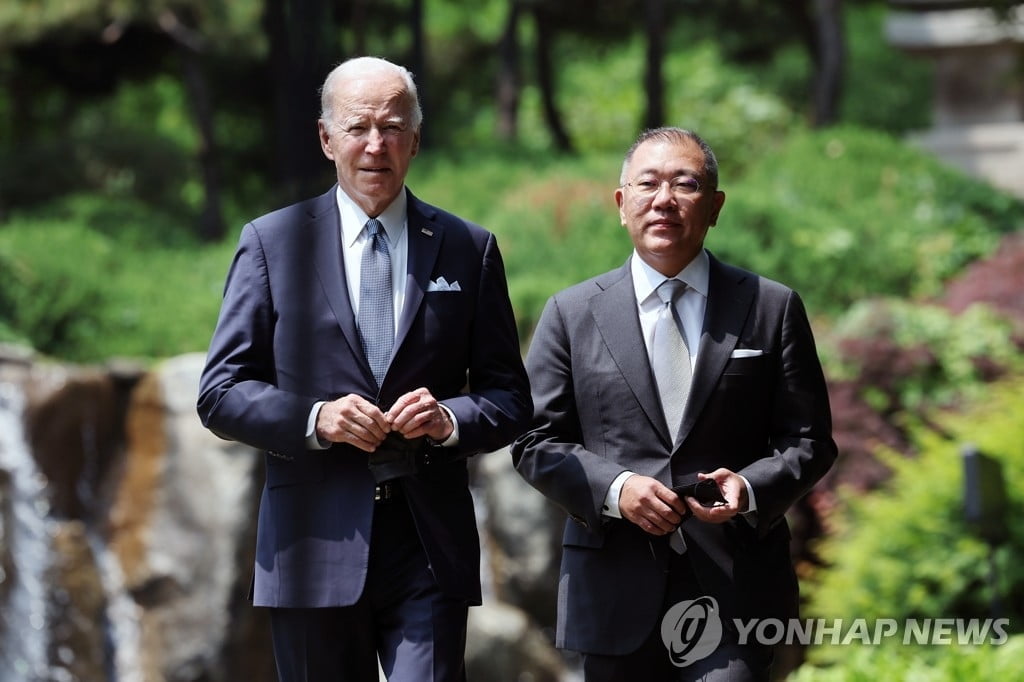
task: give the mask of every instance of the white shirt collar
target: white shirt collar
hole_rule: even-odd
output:
[[[634,249],[631,261],[631,271],[634,289],[638,304],[642,305],[667,278],[642,260]],[[708,294],[709,282],[709,259],[706,251],[702,248],[697,256],[680,272],[673,277],[682,281],[689,287],[706,298]]]
[[[342,242],[347,247],[352,246],[362,234],[366,222],[370,217],[338,186],[336,194],[341,220]],[[387,235],[388,243],[395,244],[406,226],[407,194],[404,187],[395,199],[381,214],[376,217],[382,224]]]

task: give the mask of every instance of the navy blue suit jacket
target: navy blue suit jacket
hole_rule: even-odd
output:
[[[451,448],[430,447],[418,474],[401,480],[434,575],[445,594],[474,603],[480,602],[479,545],[465,457],[505,446],[527,424],[532,408],[502,261],[494,236],[479,226],[408,196],[408,268],[405,305],[398,325],[393,355],[379,393],[361,346],[344,274],[336,189],[263,216],[245,225],[227,279],[221,311],[200,384],[198,411],[203,423],[221,437],[237,440],[266,452],[266,482],[260,504],[253,595],[255,605],[283,607],[349,606],[359,598],[365,582],[374,506],[374,481],[367,465],[368,455],[352,446],[335,444],[328,451],[306,450],[307,419],[315,402],[355,393],[386,409],[404,393],[423,386],[454,413],[459,425],[459,445]],[[439,277],[459,285],[460,291],[427,291]]]
[[[785,511],[820,479],[836,459],[827,391],[804,308],[796,293],[777,283],[711,258],[708,301],[696,365],[679,435],[668,433],[643,340],[629,264],[553,295],[542,314],[526,359],[536,408],[533,427],[513,444],[512,454],[522,476],[567,511],[559,595],[557,645],[584,652],[617,655],[633,652],[658,625],[665,596],[668,552],[653,553],[650,537],[629,521],[601,516],[605,495],[616,476],[627,470],[656,478],[667,486],[723,466],[748,478],[758,504],[756,527],[740,516],[718,525],[689,519],[682,525],[690,561],[706,592],[717,599],[724,618],[796,616],[798,588],[790,557]]]

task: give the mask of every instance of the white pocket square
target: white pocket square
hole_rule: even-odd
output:
[[[740,348],[733,350],[730,357],[733,358],[744,358],[757,357],[763,355],[763,350],[757,349]]]
[[[445,292],[449,291],[454,292],[461,291],[460,283],[457,280],[450,283],[442,276],[428,283],[427,292]]]

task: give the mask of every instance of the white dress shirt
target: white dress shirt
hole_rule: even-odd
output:
[[[695,368],[698,357],[709,288],[709,259],[706,251],[702,250],[682,271],[673,277],[688,285],[676,302],[676,309],[690,354],[691,370]],[[641,328],[649,362],[654,362],[651,356],[654,331],[660,308],[664,304],[655,291],[667,278],[643,261],[634,250],[630,263],[631,274]],[[614,479],[608,490],[602,509],[604,516],[620,518],[619,499],[623,483],[636,472],[626,470]],[[753,491],[748,481],[741,476],[746,484],[749,503],[747,513],[757,511]]]
[[[369,235],[364,227],[370,217],[338,186],[336,194],[339,211],[343,262],[349,296],[354,315],[358,317],[359,305],[362,254]],[[404,187],[393,202],[375,218],[382,223],[388,244],[392,270],[392,286],[394,325],[396,331],[405,303],[408,256],[407,195]],[[319,411],[325,401],[318,401],[312,408],[307,422],[306,441],[309,449],[326,449],[331,444],[320,441],[315,432],[316,422]],[[441,405],[451,420],[454,428],[452,434],[441,445],[454,445],[458,443],[458,424],[453,413],[446,406]]]

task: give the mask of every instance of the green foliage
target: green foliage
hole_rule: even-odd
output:
[[[936,162],[933,158],[882,133],[851,127],[792,133],[777,152],[758,158],[735,184],[723,177],[723,187],[729,196],[718,227],[709,236],[708,245],[721,256],[798,288],[813,311],[837,313],[861,298],[885,294],[914,297],[937,294],[943,282],[969,262],[993,250],[1001,234],[1020,228],[1024,221],[1024,203]]]
[[[788,682],[874,682],[895,680],[919,682],[956,682],[990,680],[1010,680],[1020,678],[1021,659],[1024,654],[1024,636],[1012,636],[1003,644],[995,646],[939,646],[927,647],[905,646],[844,646],[840,663],[818,665],[806,664],[787,678]]]
[[[186,214],[196,212],[198,202],[189,199],[184,190],[194,174],[193,156],[197,142],[192,123],[187,116],[181,84],[169,77],[160,77],[142,84],[125,84],[108,100],[94,101],[78,106],[75,116],[69,118],[63,108],[72,103],[59,93],[53,95],[49,124],[61,131],[55,135],[40,135],[0,147],[0,205],[16,207],[43,206],[57,197],[86,191],[111,200],[141,200],[165,211]]]
[[[846,47],[847,51],[839,110],[840,120],[847,124],[895,133],[900,133],[928,127],[930,123],[934,68],[926,58],[909,56],[888,43],[885,37],[885,20],[890,11],[885,2],[848,4],[844,12]],[[793,42],[782,47],[762,64],[749,64],[750,73],[757,74],[764,90],[779,94],[795,112],[808,109],[809,84],[813,76],[811,62],[804,44]]]
[[[806,610],[811,617],[854,619],[892,618],[901,623],[910,618],[988,618],[997,597],[1002,605],[1002,616],[1010,619],[1009,631],[1019,632],[1024,618],[1024,520],[1020,490],[1024,490],[1024,378],[1019,377],[991,387],[989,393],[957,414],[937,414],[911,429],[917,452],[912,458],[882,453],[893,474],[883,490],[857,494],[845,490],[829,521],[832,531],[818,548],[827,566],[803,584],[809,594]],[[1009,539],[992,553],[996,578],[995,589],[990,582],[989,546],[975,534],[964,517],[962,461],[958,450],[970,442],[1002,464],[1008,504],[1002,515],[1008,525]],[[811,661],[845,660],[851,648],[824,646],[811,651]],[[982,679],[970,676],[958,679]]]
[[[797,121],[806,100],[807,57],[790,36],[774,36],[789,21],[782,9],[751,2],[730,10],[693,7],[671,16],[664,67],[668,121],[700,131],[718,151],[729,201],[707,244],[718,255],[800,289],[814,314],[838,314],[866,295],[927,296],[971,259],[990,252],[999,234],[1022,226],[1022,204],[948,169],[885,135],[850,127],[814,133],[803,131]],[[29,100],[0,100],[0,152],[0,212],[10,212],[9,224],[0,226],[0,337],[30,339],[40,350],[76,359],[98,359],[116,353],[153,357],[205,347],[233,242],[200,249],[192,239],[204,197],[198,171],[199,141],[179,74],[169,69],[166,75],[111,81],[112,91],[75,92],[50,75]],[[612,202],[622,154],[638,130],[643,106],[643,43],[628,7],[602,7],[600,17],[576,18],[569,5],[556,8],[564,19],[555,41],[559,103],[581,155],[553,159],[528,61],[534,31],[528,13],[522,19],[524,82],[519,143],[507,147],[493,141],[494,108],[480,104],[493,93],[494,45],[506,20],[506,3],[487,0],[468,13],[460,2],[444,0],[425,13],[426,30],[433,38],[423,94],[446,99],[426,119],[445,152],[425,150],[413,165],[408,184],[422,197],[486,226],[499,236],[522,336],[525,340],[550,293],[621,264],[632,249]],[[173,5],[215,40],[203,55],[214,104],[228,225],[274,208],[268,106],[252,106],[263,95],[240,92],[260,69],[253,59],[263,48],[259,3],[189,3]],[[880,3],[854,3],[847,12],[852,59],[846,101],[871,103],[870,111],[854,117],[897,130],[889,115],[913,118],[897,99],[925,108],[920,73],[885,46]],[[83,12],[47,0],[13,14],[0,10],[0,26],[13,26],[9,38],[25,42],[63,26],[94,29],[132,10],[125,2],[103,5],[107,13]],[[384,33],[381,24],[400,12],[397,4],[385,3],[366,16],[367,47],[406,44],[406,29]],[[766,67],[752,69],[743,31],[721,29],[721,17],[741,11],[747,28],[763,10],[772,21],[754,28]],[[155,31],[152,19],[172,5],[162,2],[136,11],[139,24]],[[947,364],[945,382],[969,376],[961,357]],[[5,78],[22,64],[9,52],[0,63]],[[923,378],[905,390],[927,395],[936,386]],[[46,262],[50,244],[56,241],[67,255]],[[32,114],[31,136],[22,134],[26,111]],[[966,330],[955,347],[968,351]],[[77,253],[90,261],[75,268]]]
[[[886,3],[875,3],[864,7],[858,7],[845,13],[847,25],[847,65],[840,107],[840,119],[846,123],[896,133],[926,128],[930,125],[934,67],[926,58],[908,56],[892,46],[885,40],[885,21],[890,9]]]
[[[101,311],[107,303],[104,279],[117,263],[112,243],[108,240],[79,227],[44,221],[31,221],[17,226],[11,226],[0,232],[0,318],[3,322],[0,332],[6,336],[3,340],[28,341],[37,349],[57,356],[74,358],[91,345],[91,338],[102,331]]]
[[[1013,339],[1014,324],[984,305],[976,304],[956,316],[944,307],[897,299],[870,299],[858,302],[834,321],[822,336],[821,355],[826,374],[833,380],[852,380],[864,373],[863,363],[873,360],[849,352],[851,341],[882,338],[909,352],[920,351],[921,362],[907,367],[906,376],[894,370],[889,373],[892,383],[886,387],[898,405],[912,409],[928,404],[934,405],[951,404],[954,400],[976,398],[988,389],[991,367],[1010,373],[1024,373],[1024,359]]]
[[[144,234],[145,229],[174,224],[149,210],[144,221],[131,214],[131,208],[81,198],[78,203],[83,209],[73,219],[53,217],[17,217],[0,230],[0,340],[26,343],[46,354],[77,361],[95,361],[117,356],[157,358],[205,348],[216,319],[219,296],[233,244],[197,249],[191,240],[185,241],[180,230],[160,237]],[[119,214],[130,224],[118,232],[121,242],[88,225],[97,215],[118,216],[118,208],[127,209]],[[160,246],[162,238],[175,247]]]
[[[732,167],[741,168],[750,148],[765,150],[794,123],[795,117],[791,109],[752,73],[726,62],[713,41],[703,40],[698,42],[682,41],[664,59],[666,125],[678,125],[695,130],[714,143],[717,153]],[[558,74],[559,99],[564,110],[566,124],[579,151],[623,153],[640,131],[645,102],[643,88],[644,42],[637,38],[611,51],[588,42],[564,40],[559,62],[565,65]],[[547,145],[537,93],[530,91],[525,94],[521,114],[528,144]]]
[[[527,338],[547,298],[556,291],[622,264],[633,247],[619,221],[613,195],[622,159],[616,155],[592,155],[581,158],[553,158],[540,155],[524,155],[514,164],[504,154],[470,159],[419,158],[410,173],[409,185],[420,197],[481,224],[495,233],[503,256],[521,337]]]

